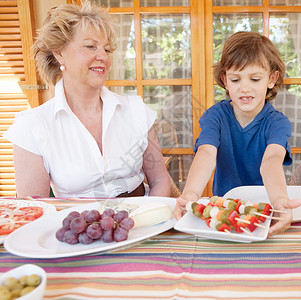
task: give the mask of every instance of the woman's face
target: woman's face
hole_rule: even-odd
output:
[[[75,88],[83,88],[85,87],[98,89],[104,85],[111,63],[109,55],[111,48],[103,33],[97,30],[91,25],[89,25],[84,32],[80,26],[75,33],[74,37],[70,43],[62,50],[58,56],[59,63],[65,65],[65,70],[63,72],[64,83],[72,86]]]

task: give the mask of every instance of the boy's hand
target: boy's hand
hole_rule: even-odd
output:
[[[287,213],[274,213],[273,216],[281,218],[283,218],[283,220],[274,220],[272,221],[272,225],[269,230],[268,235],[269,236],[277,234],[285,231],[290,227],[292,219],[292,209],[296,208],[300,206],[301,206],[301,200],[299,199],[295,199],[293,200],[288,200],[285,205],[280,201],[273,206],[274,209],[286,212]]]
[[[185,208],[186,204],[188,201],[181,197],[180,197],[176,199],[177,203],[175,209],[173,213],[175,218],[178,220],[185,214],[186,210]]]

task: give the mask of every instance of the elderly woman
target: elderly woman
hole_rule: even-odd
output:
[[[56,197],[107,197],[130,196],[170,196],[170,181],[153,125],[157,114],[146,106],[140,96],[122,96],[109,91],[104,85],[110,66],[110,55],[115,49],[113,26],[108,12],[102,8],[93,6],[87,2],[82,7],[69,4],[60,6],[50,10],[42,28],[38,32],[38,36],[34,45],[34,55],[40,75],[49,84],[55,85],[55,96],[41,106],[19,113],[14,123],[3,136],[13,143],[16,186],[18,197],[29,196],[49,196],[50,185]],[[145,176],[149,185],[143,184]]]

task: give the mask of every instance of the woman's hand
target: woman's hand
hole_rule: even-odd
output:
[[[273,204],[273,209],[277,210],[282,211],[282,213],[276,212],[272,215],[275,217],[280,218],[279,220],[273,219],[271,225],[272,225],[269,230],[268,235],[269,236],[277,234],[285,231],[290,227],[292,220],[292,209],[299,207],[301,204],[301,200],[299,199],[293,199],[295,200],[282,201],[278,201]]]

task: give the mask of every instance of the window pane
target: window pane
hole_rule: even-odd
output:
[[[301,49],[301,14],[295,13],[286,13],[282,14],[270,14],[270,34],[269,36],[280,52],[286,67],[286,77],[301,77],[300,63]]]
[[[140,6],[143,7],[152,7],[169,6],[189,6],[190,4],[190,0],[140,0]]]
[[[187,14],[174,14],[170,15],[161,14],[157,15],[149,15],[141,17],[143,71],[144,79],[191,78],[191,69],[190,22],[190,16]]]
[[[290,142],[292,147],[301,147],[301,85],[285,85],[284,89],[279,91],[276,99],[272,103],[275,107],[278,110],[288,117],[292,125],[292,136]]]
[[[137,93],[137,90],[135,86],[110,86],[107,88],[111,91],[120,95],[127,95],[125,96],[135,95],[136,97]]]
[[[281,6],[285,6],[287,5],[292,6],[296,6],[301,5],[301,0],[270,0],[270,5]]]
[[[95,2],[101,5],[101,6],[108,7],[133,7],[133,0],[92,0],[90,1]]]
[[[262,5],[262,0],[258,1],[260,0],[213,0],[213,6],[257,6]]]
[[[213,45],[214,63],[216,63],[220,58],[224,43],[228,37],[234,33],[240,31],[252,31],[262,33],[263,29],[263,21],[261,13],[243,13],[239,14],[233,13],[235,14],[214,14],[213,19]]]
[[[226,91],[226,90],[221,87],[217,85],[214,85],[214,103],[220,102],[221,101],[227,98]]]
[[[134,45],[134,39],[135,41],[134,32],[134,23],[132,15],[114,15],[115,21],[121,26],[116,26],[116,36],[117,48],[111,56],[111,68],[107,79],[114,80],[132,80],[136,79],[136,68],[135,57],[136,55]]]
[[[295,153],[291,155],[293,160],[292,164],[289,166],[283,166],[285,173],[287,182],[289,182],[290,176],[291,178],[292,173],[297,167],[301,162],[301,154],[300,154]]]
[[[159,141],[162,148],[187,148],[193,146],[192,125],[192,97],[191,86],[144,86],[144,101],[153,109],[157,112],[157,117],[155,125]]]
[[[192,163],[193,157],[193,155],[170,155],[166,154],[166,156],[172,156],[171,162],[170,162],[168,171],[171,176],[180,190],[181,191],[183,191],[187,178],[188,174],[188,172]]]

